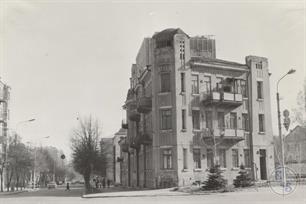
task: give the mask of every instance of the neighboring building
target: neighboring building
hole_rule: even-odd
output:
[[[225,178],[231,183],[238,173],[240,163],[251,169],[256,180],[265,180],[274,168],[274,159],[270,99],[268,60],[263,57],[247,56],[245,64],[216,59],[216,51],[215,40],[210,36],[190,37],[180,29],[167,29],[154,34],[152,38],[145,38],[137,55],[136,62],[131,69],[130,87],[124,107],[127,113],[127,123],[122,124],[122,128],[127,128],[127,137],[120,141],[122,158],[122,184],[128,186],[151,187],[156,188],[188,185],[196,181],[203,181],[207,179],[208,169],[215,163],[219,163],[224,171]]]
[[[103,152],[106,156],[106,168],[103,170],[102,175],[108,179],[112,181],[113,181],[114,176],[113,169],[113,138],[102,138],[101,141],[101,145],[103,145]]]
[[[295,173],[302,176],[302,177],[306,177],[306,127],[298,126],[297,126],[285,137],[284,141],[285,153],[285,158],[286,166],[290,168],[295,171]]]
[[[10,91],[10,87],[2,82],[0,80],[0,169],[0,173],[3,172],[0,176],[0,182],[1,188],[4,188],[5,180],[5,171],[4,164],[6,160],[6,155],[8,139],[8,130],[9,112],[9,108]]]
[[[119,142],[124,138],[126,137],[127,133],[126,129],[122,129],[122,128],[114,135],[113,140],[113,178],[114,184],[121,184],[121,163],[123,162],[123,158],[121,156],[121,150]]]

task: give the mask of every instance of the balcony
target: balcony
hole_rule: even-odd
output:
[[[240,129],[234,129],[228,128],[222,129],[216,128],[212,130],[210,130],[206,128],[202,132],[202,138],[206,144],[212,145],[214,142],[214,141],[219,144],[221,143],[225,145],[233,145],[243,140],[244,140],[244,130]]]
[[[121,125],[122,129],[128,129],[128,122],[127,124],[126,120],[122,120],[122,124]]]
[[[137,143],[145,145],[151,145],[152,143],[152,138],[150,134],[148,133],[141,133],[139,137],[137,137]]]
[[[151,97],[147,97],[143,96],[145,97],[140,97],[138,101],[137,108],[138,112],[141,113],[149,113],[152,109],[152,99]]]
[[[216,91],[211,91],[213,92],[205,92],[201,94],[200,100],[204,105],[208,105],[219,104],[220,102],[220,92]]]
[[[124,152],[128,153],[129,151],[129,147],[128,143],[123,143],[122,145],[121,143],[121,148],[122,152]]]
[[[129,114],[129,118],[131,121],[138,122],[140,121],[140,113],[136,110],[138,109],[134,109],[130,111]]]
[[[235,93],[229,92],[224,92],[222,93],[221,94],[221,103],[219,104],[222,104],[226,106],[233,107],[237,107],[243,104],[242,95],[242,94]]]

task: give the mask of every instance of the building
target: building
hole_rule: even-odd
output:
[[[296,174],[301,176],[302,177],[306,177],[306,151],[302,151],[306,149],[306,127],[300,126],[296,126],[284,139],[285,158],[286,166],[292,169]]]
[[[10,87],[2,82],[0,80],[0,184],[1,192],[4,187],[5,181],[5,164],[7,153],[8,133],[9,110],[10,89]]]
[[[112,145],[113,143],[113,160],[112,158],[113,164],[113,178],[114,184],[121,184],[121,166],[122,162],[120,145],[119,143],[122,139],[126,137],[127,133],[126,129],[121,128],[118,132],[114,134]]]
[[[106,159],[106,165],[102,172],[101,172],[104,177],[112,181],[114,177],[113,168],[113,138],[101,138],[101,142],[100,145],[104,155],[105,153]]]
[[[120,142],[122,153],[122,185],[157,188],[188,185],[196,181],[202,181],[206,180],[209,168],[214,164],[219,164],[223,170],[225,178],[231,183],[238,173],[240,164],[244,164],[252,173],[255,180],[267,180],[269,174],[274,168],[274,159],[270,101],[269,74],[267,57],[247,56],[244,63],[240,63],[223,60],[216,58],[216,40],[211,36],[201,36],[191,37],[180,29],[167,29],[156,33],[150,38],[144,39],[137,55],[136,62],[131,68],[130,86],[124,106],[126,110],[127,122],[122,124],[122,128],[127,128],[127,137]]]

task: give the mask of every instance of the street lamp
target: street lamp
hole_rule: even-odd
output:
[[[296,72],[296,70],[292,69],[291,68],[288,72],[277,81],[277,93],[276,97],[277,101],[277,105],[278,121],[279,136],[280,140],[281,149],[282,157],[282,162],[281,160],[283,171],[282,169],[283,176],[282,176],[284,187],[286,187],[286,181],[285,177],[286,177],[285,171],[285,167],[284,150],[284,143],[282,135],[281,121],[280,108],[280,102],[279,95],[278,86],[281,80],[287,76],[287,75],[292,74]]]

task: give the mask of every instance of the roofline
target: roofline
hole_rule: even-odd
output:
[[[202,66],[206,67],[211,68],[211,67],[225,70],[232,70],[237,71],[250,72],[250,70],[249,69],[236,67],[224,65],[219,65],[207,63],[201,62],[191,62],[192,65]],[[247,67],[246,64],[245,66]],[[242,66],[244,66],[243,64]]]

